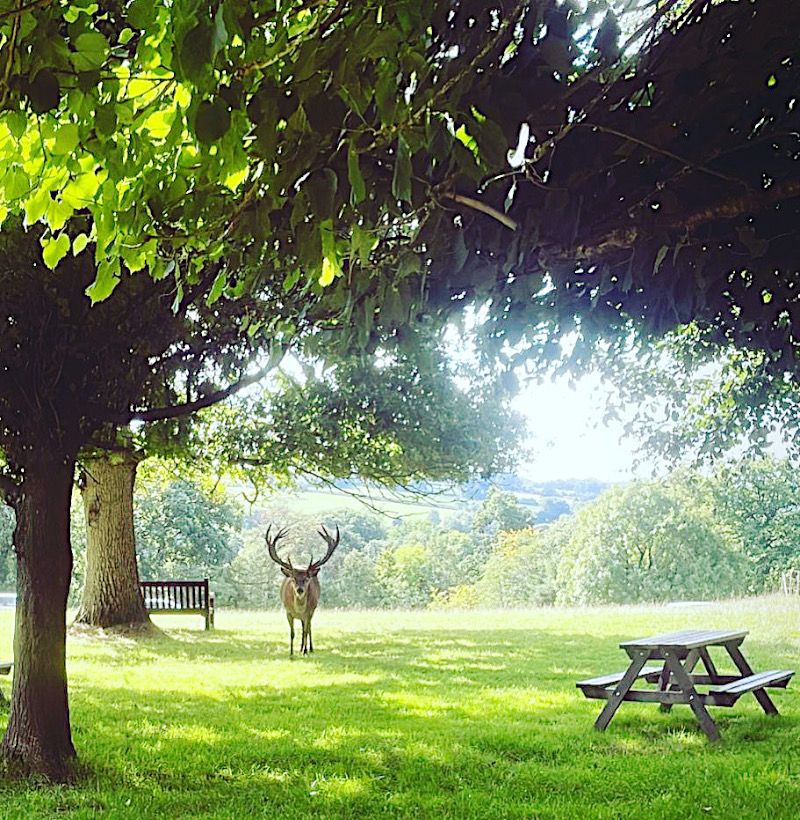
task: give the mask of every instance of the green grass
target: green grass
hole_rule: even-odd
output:
[[[89,774],[76,786],[31,788],[22,784],[0,784],[0,818],[335,818],[515,818],[522,820],[705,818],[761,818],[795,820],[800,816],[800,686],[795,682],[774,697],[782,716],[768,719],[749,694],[732,709],[714,709],[724,740],[716,746],[707,743],[686,706],[663,715],[654,705],[624,703],[605,734],[591,728],[602,702],[585,700],[574,685],[579,678],[625,668],[618,641],[656,631],[693,626],[749,628],[744,650],[755,668],[797,668],[800,651],[800,601],[775,597],[702,607],[637,607],[509,612],[318,612],[314,622],[317,650],[312,659],[288,660],[286,622],[281,612],[217,612],[217,631],[205,634],[199,616],[155,617],[165,636],[147,639],[69,640],[69,669],[74,740]],[[12,616],[0,612],[0,659],[10,657]]]

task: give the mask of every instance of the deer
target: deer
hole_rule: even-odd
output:
[[[320,598],[320,585],[317,575],[320,568],[330,559],[339,543],[340,535],[338,526],[333,537],[321,523],[318,533],[327,544],[327,551],[322,559],[315,562],[312,555],[310,563],[306,569],[295,569],[289,559],[285,561],[278,556],[276,548],[277,542],[287,534],[289,528],[282,528],[271,537],[272,524],[267,528],[265,539],[270,557],[280,568],[285,577],[281,586],[281,599],[285,608],[290,630],[290,658],[294,655],[293,647],[295,634],[294,623],[295,619],[300,620],[302,627],[301,651],[303,655],[314,652],[311,629],[311,620]]]

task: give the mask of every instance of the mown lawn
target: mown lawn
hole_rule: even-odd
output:
[[[768,719],[749,694],[732,709],[714,709],[724,740],[716,746],[707,743],[686,706],[663,715],[651,704],[624,704],[606,733],[591,728],[602,703],[584,699],[574,685],[579,678],[625,668],[618,641],[658,631],[692,626],[749,628],[744,651],[755,668],[797,668],[800,657],[800,601],[776,597],[707,606],[472,612],[318,612],[314,622],[317,650],[312,659],[288,660],[286,621],[281,612],[218,612],[216,632],[204,633],[200,616],[156,617],[163,638],[69,638],[69,669],[74,739],[88,774],[77,786],[35,787],[0,782],[0,818],[330,818],[506,818],[552,820],[695,818],[800,818],[800,681],[774,695],[782,716]],[[12,615],[0,612],[0,660],[11,656]],[[0,710],[0,730],[8,715]]]

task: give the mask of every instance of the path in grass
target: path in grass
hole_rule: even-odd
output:
[[[604,735],[591,729],[601,703],[582,699],[575,680],[626,666],[618,641],[642,634],[689,626],[750,628],[745,650],[755,668],[796,668],[800,654],[800,601],[775,598],[701,607],[650,607],[512,612],[316,613],[314,659],[288,660],[288,629],[282,613],[218,612],[216,631],[204,633],[200,617],[156,617],[166,634],[158,639],[69,639],[71,708],[76,747],[92,774],[78,786],[53,789],[0,784],[0,818],[378,818],[505,818],[561,820],[603,818],[800,818],[800,691],[795,683],[775,696],[782,717],[766,718],[750,695],[732,709],[714,710],[724,738],[720,746],[709,745],[684,706],[663,715],[651,704],[624,704]],[[11,653],[11,616],[0,614],[0,660]]]

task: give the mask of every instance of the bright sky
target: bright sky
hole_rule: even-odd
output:
[[[516,471],[522,476],[536,480],[581,479],[589,478],[610,481],[626,481],[636,477],[646,477],[648,469],[633,470],[635,447],[633,442],[622,437],[622,426],[618,424],[606,426],[603,421],[605,395],[609,388],[596,376],[589,376],[576,383],[575,390],[569,387],[566,379],[530,385],[523,389],[513,406],[528,419],[532,457]]]

